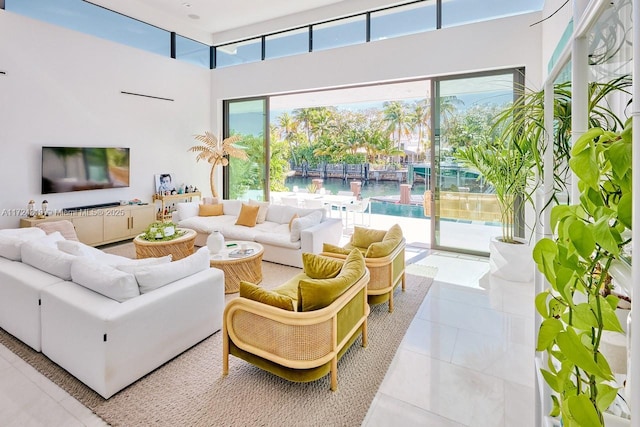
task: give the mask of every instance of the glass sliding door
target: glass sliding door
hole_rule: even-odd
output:
[[[238,158],[230,157],[228,166],[224,168],[224,189],[223,194],[225,199],[258,200],[267,200],[268,176],[266,172],[269,166],[268,131],[267,113],[268,107],[268,98],[255,98],[251,99],[225,101],[223,105],[224,111],[224,138],[235,135],[240,135],[241,139],[236,146],[245,150],[249,159],[243,160]]]
[[[493,188],[475,171],[459,164],[455,156],[456,150],[484,140],[498,140],[497,132],[492,132],[493,117],[514,101],[514,88],[522,73],[510,70],[491,74],[484,73],[461,78],[439,79],[434,82],[435,111],[434,118],[434,145],[432,149],[433,166],[432,177],[433,186],[432,207],[435,213],[432,218],[432,246],[471,253],[487,254],[491,237],[501,234],[501,218]]]

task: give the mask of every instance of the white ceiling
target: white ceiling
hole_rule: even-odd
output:
[[[89,0],[89,2],[140,20],[167,30],[190,34],[183,34],[190,37],[198,33],[210,35],[294,14],[305,12],[343,2],[347,0]],[[362,0],[350,3],[363,3]]]

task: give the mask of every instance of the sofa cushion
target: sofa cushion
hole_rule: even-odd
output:
[[[364,257],[360,251],[354,249],[347,257],[340,272],[336,277],[328,279],[305,279],[300,281],[299,288],[298,306],[301,311],[310,311],[320,309],[330,305],[347,290],[364,274],[366,267]]]
[[[276,222],[280,224],[287,224],[291,219],[294,214],[298,214],[299,217],[305,216],[310,213],[318,211],[322,213],[322,219],[324,220],[326,211],[322,208],[316,209],[304,208],[300,208],[292,206],[280,205],[270,205],[267,214],[266,221]]]
[[[270,204],[267,202],[261,202],[251,199],[250,199],[248,203],[251,206],[259,206],[259,209],[256,223],[261,224],[265,222],[268,210]]]
[[[42,229],[35,227],[26,227],[28,228],[10,229],[4,229],[0,230],[0,256],[12,260],[17,261],[21,261],[21,248],[22,244],[30,240],[33,240],[45,237],[46,233]]]
[[[181,202],[177,204],[177,210],[180,221],[185,220],[189,218],[198,216],[199,210],[200,205],[196,202]]]
[[[226,240],[234,240],[255,241],[256,237],[261,234],[255,227],[249,227],[236,225],[230,224],[232,225],[226,225],[220,228],[219,230],[222,234]]]
[[[69,240],[78,241],[78,240],[75,228],[72,222],[68,220],[61,220],[59,221],[43,222],[36,225],[36,227],[40,228],[48,234],[53,233],[57,231],[61,233],[65,240]]]
[[[248,227],[254,227],[256,224],[259,210],[259,206],[251,206],[246,204],[242,204],[241,210],[235,223],[235,225],[240,225]]]
[[[370,244],[382,241],[386,233],[386,230],[378,230],[355,226],[351,241],[354,246],[362,248],[368,248]]]
[[[239,296],[289,311],[294,311],[294,303],[291,298],[271,291],[266,290],[252,283],[241,281],[240,284]]]
[[[156,265],[145,266],[139,269],[134,273],[141,293],[146,293],[163,286],[206,269],[210,268],[209,251],[207,247],[202,247],[193,254],[189,256],[173,262]]]
[[[142,268],[146,266],[156,265],[170,263],[172,259],[172,254],[161,257],[154,257],[132,260],[123,264],[115,265],[115,269],[129,273],[134,274]]]
[[[200,233],[210,234],[214,230],[222,231],[227,224],[233,226],[236,220],[236,216],[226,215],[207,217],[196,216],[188,218],[185,220],[180,220],[178,224],[180,228],[188,228]]]
[[[264,233],[256,233],[254,241],[261,244],[266,245],[276,246],[284,248],[296,250],[301,248],[301,241],[291,242],[290,235],[287,230],[286,234],[276,232]]]
[[[319,224],[322,220],[322,212],[318,211],[315,211],[299,218],[294,219],[292,223],[291,230],[291,236],[290,236],[292,243],[300,240],[302,230],[312,227]]]
[[[72,262],[76,257],[61,251],[54,246],[47,245],[36,240],[32,240],[24,243],[21,247],[21,254],[22,262],[65,280],[71,280],[71,266]]]
[[[113,254],[106,253],[98,249],[80,242],[76,241],[61,240],[61,241],[56,242],[57,248],[62,251],[71,255],[78,256],[83,256],[95,259],[95,260],[107,265],[115,266],[123,264],[133,263],[135,260],[125,257]]]
[[[394,224],[386,233],[381,242],[372,243],[368,248],[365,257],[370,258],[376,258],[388,256],[401,242],[403,238],[402,230],[398,224]]]
[[[220,204],[203,204],[199,206],[198,216],[219,216],[224,214],[224,205]]]
[[[235,217],[237,217],[240,213],[242,207],[243,201],[241,200],[220,200],[219,202],[224,205],[224,209],[225,215],[231,215]]]
[[[312,279],[323,279],[336,277],[339,273],[343,265],[343,262],[332,258],[310,253],[302,253],[302,260],[304,273]]]
[[[78,284],[119,302],[122,302],[140,295],[139,287],[134,275],[120,270],[91,258],[83,257],[78,257],[73,260],[71,267],[71,277],[73,281]]]
[[[347,249],[339,246],[327,243],[323,243],[323,252],[327,252],[339,254],[347,255],[351,252],[351,248]]]

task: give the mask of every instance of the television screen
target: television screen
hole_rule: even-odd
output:
[[[42,194],[67,192],[97,189],[129,187],[130,172],[130,157],[129,148],[79,147],[42,147]]]

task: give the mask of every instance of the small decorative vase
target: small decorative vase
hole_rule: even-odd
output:
[[[211,233],[207,239],[207,247],[211,254],[217,254],[223,248],[224,244],[224,236],[218,231],[216,230]]]

